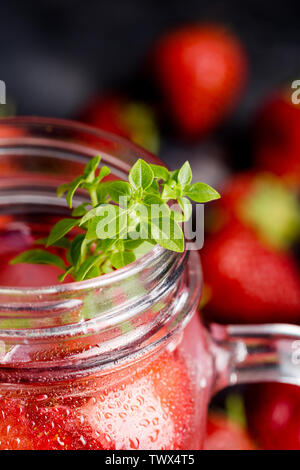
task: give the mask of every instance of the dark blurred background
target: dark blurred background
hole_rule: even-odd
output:
[[[84,2],[77,0],[28,0],[24,2],[12,0],[1,3],[1,26],[0,30],[1,58],[0,78],[6,82],[8,95],[16,102],[18,114],[30,114],[63,117],[72,117],[84,102],[97,91],[111,87],[127,80],[139,67],[146,51],[163,31],[177,25],[194,21],[220,22],[236,33],[246,47],[250,61],[251,72],[246,94],[238,110],[231,118],[231,122],[244,122],[266,92],[276,85],[295,77],[300,70],[299,48],[300,44],[299,25],[300,3],[292,0],[265,2],[258,0],[229,0],[225,1],[199,0],[118,0],[104,1],[88,0]]]

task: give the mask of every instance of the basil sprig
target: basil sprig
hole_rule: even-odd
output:
[[[60,220],[52,229],[46,239],[38,240],[37,244],[42,245],[45,249],[31,249],[14,258],[10,263],[50,264],[58,267],[64,271],[59,277],[59,281],[63,281],[68,274],[78,281],[95,277],[123,267],[149,251],[152,245],[158,244],[170,251],[184,252],[184,235],[180,224],[190,219],[192,212],[191,200],[200,203],[211,201],[220,197],[217,191],[205,183],[196,182],[192,184],[192,172],[189,162],[185,162],[180,169],[170,172],[162,165],[149,164],[140,158],[129,171],[128,182],[120,180],[108,181],[104,179],[111,173],[107,166],[99,167],[101,156],[97,156],[89,161],[82,174],[69,183],[59,186],[57,190],[58,197],[65,195],[67,204],[72,210],[74,193],[79,189],[87,191],[90,200],[83,203],[73,209],[72,217]],[[62,258],[48,250],[51,246],[59,247],[64,253]],[[176,203],[176,210],[172,209],[170,202]]]

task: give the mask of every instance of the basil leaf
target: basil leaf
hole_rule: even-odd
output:
[[[73,266],[70,266],[65,272],[58,276],[58,278],[59,282],[63,282],[67,276],[67,275],[71,274],[74,270]]]
[[[119,269],[133,262],[136,258],[133,252],[127,251],[121,251],[123,252],[114,253],[111,257],[111,263],[114,268]]]
[[[145,162],[144,160],[140,159],[133,165],[129,173],[129,181],[132,186],[137,189],[139,188],[146,189],[151,185],[154,177],[153,171],[150,166],[150,165]]]
[[[160,165],[152,164],[150,164],[150,166],[153,172],[155,178],[159,180],[167,181],[170,175],[168,169]]]
[[[67,234],[71,229],[78,225],[78,220],[74,219],[62,219],[56,224],[54,226],[51,231],[47,240],[46,247],[52,245]]]
[[[104,204],[109,195],[108,189],[111,184],[111,182],[102,182],[96,189],[98,201],[99,204]]]
[[[69,189],[67,193],[66,200],[69,207],[70,208],[72,208],[72,202],[74,194],[81,184],[83,180],[82,177],[77,177],[79,178],[74,179],[72,183],[70,185]]]
[[[98,155],[90,160],[84,169],[83,178],[89,182],[93,179],[95,175],[95,171],[100,163],[101,157]]]
[[[69,239],[65,237],[63,237],[52,245],[52,246],[60,248],[67,249],[70,247],[71,243]],[[47,239],[48,238],[43,238],[36,240],[34,243],[37,245],[45,245],[46,247]]]
[[[192,214],[192,205],[188,198],[184,197],[178,199],[178,202],[183,212],[183,216],[182,221],[188,221],[190,218]]]
[[[84,244],[85,240],[85,235],[83,234],[78,234],[73,240],[70,249],[70,257],[73,265],[77,268],[80,263],[85,251],[86,245]]]
[[[91,269],[100,262],[102,257],[103,257],[103,254],[99,255],[92,255],[84,261],[78,270],[76,274],[76,280],[79,281],[85,279]]]
[[[178,178],[179,170],[177,169],[178,170],[171,171],[170,174],[170,179],[176,182],[178,182]]]
[[[92,267],[85,276],[84,279],[91,279],[97,277],[99,277],[101,273],[100,268],[100,267],[96,265]]]
[[[143,242],[144,241],[139,238],[140,239],[130,239],[130,238],[126,240],[125,239],[123,243],[125,251],[126,250],[134,250],[140,246]],[[130,234],[129,235],[130,237]]]
[[[107,239],[100,240],[101,244],[100,242],[99,248],[100,248],[102,252],[106,252],[110,250],[115,244],[117,241],[117,239],[111,239],[107,238]]]
[[[125,201],[126,200],[130,199],[132,192],[130,184],[128,182],[120,181],[115,181],[110,184],[108,188],[108,192],[112,200],[116,203],[120,203],[120,198],[125,198]]]
[[[112,238],[116,238],[120,233],[127,225],[127,211],[123,210],[121,207],[110,204],[106,204],[98,207],[97,210],[97,215],[93,217],[90,221],[87,232],[86,237],[88,240]]]
[[[110,167],[109,169],[107,166],[102,166],[99,172],[99,174],[96,179],[99,182],[111,173]]]
[[[137,260],[146,254],[151,250],[153,249],[153,245],[157,243],[149,241],[151,240],[145,241],[142,240],[142,244],[138,247],[133,250],[134,253],[136,257]]]
[[[179,252],[184,252],[184,236],[182,231],[178,223],[171,217],[160,217],[159,219],[155,219],[151,220],[151,234],[153,239],[162,247],[172,251]]]
[[[192,178],[192,173],[190,165],[188,161],[186,161],[180,169],[178,175],[178,181],[182,187],[183,187],[191,182]]]
[[[172,186],[167,183],[167,184],[164,185],[162,195],[162,199],[167,200],[176,199],[177,193],[176,194],[176,189]]]
[[[158,218],[158,217],[162,215],[168,217],[170,216],[170,209],[168,205],[157,195],[151,194],[147,195],[146,195],[143,201],[144,205],[147,207],[148,211],[148,217]]]
[[[183,195],[187,196],[194,201],[199,203],[203,203],[220,198],[220,194],[214,189],[210,186],[204,183],[199,182],[185,187]]]
[[[59,198],[67,191],[68,191],[69,187],[70,187],[71,183],[65,183],[58,186],[58,187],[56,191],[57,195],[58,199]]]
[[[80,217],[84,216],[87,212],[86,206],[90,205],[90,202],[85,202],[81,204],[80,205],[73,209],[72,214],[73,217]]]
[[[150,194],[159,194],[159,185],[158,181],[154,179],[150,186],[147,188],[146,192]]]
[[[56,266],[64,270],[65,268],[65,264],[62,259],[58,256],[41,249],[33,249],[24,252],[19,255],[9,262],[12,264],[24,263],[29,264],[40,264],[51,265]]]

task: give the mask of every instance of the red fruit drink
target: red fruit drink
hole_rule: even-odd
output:
[[[46,132],[42,125],[34,130],[36,146],[32,152],[32,139],[24,144],[22,160],[13,148],[7,179],[0,180],[0,438],[0,449],[197,449],[201,448],[205,430],[206,413],[211,386],[213,368],[206,332],[196,312],[202,280],[197,252],[191,252],[190,256],[166,251],[157,247],[141,259],[122,269],[95,279],[74,283],[71,278],[59,285],[57,281],[59,270],[48,266],[10,265],[9,261],[17,254],[34,246],[34,241],[46,235],[57,218],[64,215],[65,208],[57,202],[55,191],[57,180],[71,180],[86,162],[86,158],[74,156],[74,135],[69,131],[68,140],[60,141],[64,126],[50,127],[55,143],[40,139],[40,134]],[[130,149],[109,137],[102,137],[103,152],[119,152]],[[110,160],[118,177],[124,164],[115,159]],[[61,154],[62,144],[68,158]]]
[[[207,352],[204,332],[199,320],[195,315],[184,329],[180,328],[170,340],[164,339],[164,325],[155,333],[158,339],[164,343],[157,350],[128,361],[125,367],[111,367],[110,372],[96,371],[85,373],[71,379],[54,380],[51,371],[54,364],[64,365],[88,355],[98,347],[100,351],[103,334],[82,337],[76,340],[61,336],[58,341],[37,342],[30,344],[3,345],[1,353],[1,367],[9,366],[15,373],[8,379],[14,383],[5,384],[6,370],[0,371],[3,388],[0,384],[0,449],[192,449],[199,448],[204,426],[210,379],[210,358]],[[9,265],[9,260],[19,252],[32,247],[34,239],[43,236],[41,225],[36,224],[32,213],[25,224],[24,215],[3,219],[3,226],[0,233],[1,247],[1,260],[0,281],[2,285],[18,287],[50,286],[57,282],[58,270],[52,267],[29,265]],[[139,328],[149,325],[159,318],[159,313],[149,309],[132,320],[131,328],[138,333]],[[41,364],[45,368],[40,377],[36,374],[22,379],[22,368],[35,367]],[[33,318],[19,318],[19,327],[30,329]],[[0,328],[10,328],[11,319],[0,319]],[[83,321],[76,310],[72,321]],[[56,328],[64,328],[56,317]],[[109,342],[110,331],[106,331],[104,335]],[[43,215],[37,214],[40,221]]]

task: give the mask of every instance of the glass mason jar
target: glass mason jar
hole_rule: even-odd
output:
[[[299,349],[300,327],[288,325],[229,326],[211,325],[209,331],[202,323],[197,308],[201,293],[202,277],[200,260],[197,252],[173,253],[156,246],[146,255],[124,268],[91,280],[35,287],[10,286],[8,270],[5,286],[0,287],[0,449],[202,449],[207,409],[211,395],[222,387],[239,382],[278,380],[299,383]],[[56,185],[70,180],[80,173],[90,157],[99,154],[117,177],[124,177],[132,164],[139,156],[151,162],[159,161],[145,151],[118,137],[71,122],[38,118],[1,119],[0,136],[0,220],[13,220],[41,233],[51,219],[68,211],[56,196]],[[28,273],[28,286],[33,285]]]

